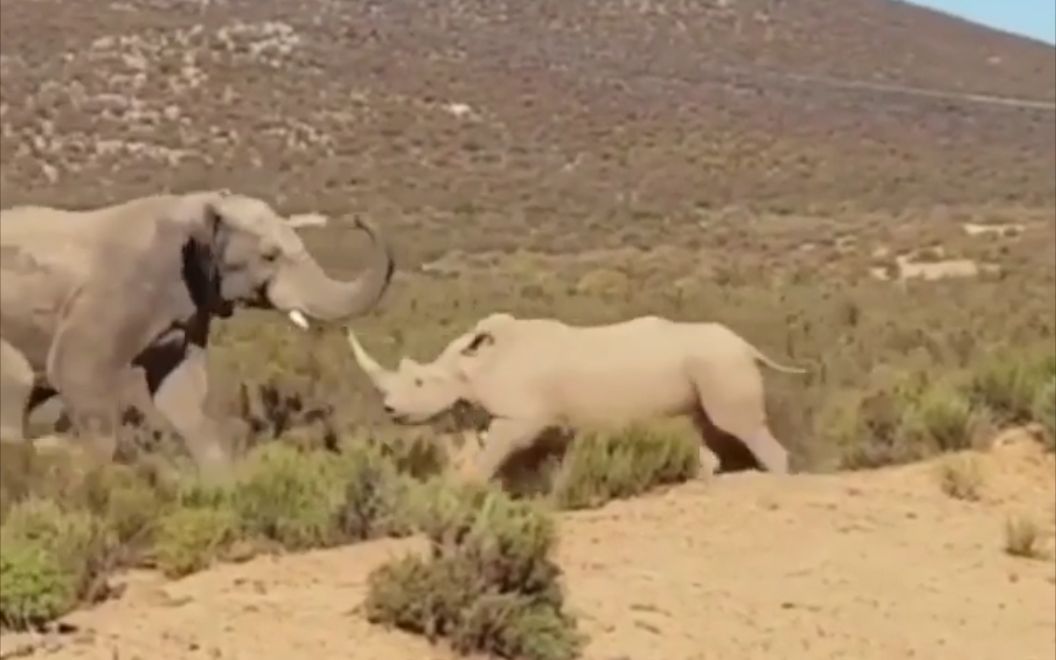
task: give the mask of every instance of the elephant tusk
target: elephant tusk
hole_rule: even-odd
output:
[[[309,322],[303,313],[299,309],[295,309],[288,312],[288,317],[293,324],[306,331],[309,329]]]

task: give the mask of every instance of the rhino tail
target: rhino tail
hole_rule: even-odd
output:
[[[759,349],[749,344],[750,349],[754,355],[756,359],[765,364],[776,371],[791,374],[804,374],[808,373],[808,369],[799,367],[783,365],[775,361],[766,355]]]

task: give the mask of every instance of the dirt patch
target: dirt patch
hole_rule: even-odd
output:
[[[1023,233],[1026,228],[1024,224],[1000,223],[988,224],[964,223],[962,226],[965,233],[970,236],[1017,236]]]
[[[940,251],[925,261],[921,261],[911,256],[905,255],[896,256],[890,266],[870,267],[869,272],[874,279],[883,280],[896,279],[902,281],[913,279],[931,281],[955,278],[975,278],[982,274],[992,274],[1000,272],[1000,265],[986,263],[981,264],[971,259],[945,259]]]

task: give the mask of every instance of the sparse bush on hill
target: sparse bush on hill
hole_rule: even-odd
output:
[[[660,425],[635,424],[619,432],[597,432],[584,434],[574,440],[556,473],[553,488],[553,496],[560,507],[572,509],[596,506],[615,498],[623,498],[639,494],[655,486],[686,481],[697,476],[700,466],[701,439],[696,435],[667,429]]]
[[[337,463],[327,451],[302,451],[282,443],[270,443],[253,451],[241,467],[231,494],[231,502],[247,534],[277,541],[288,549],[300,549],[332,545],[340,540],[337,522],[344,498],[343,481]]]
[[[349,442],[343,445],[339,460],[340,476],[344,483],[343,501],[338,514],[338,526],[344,538],[350,540],[362,540],[384,536],[403,536],[412,533],[417,522],[412,500],[417,483],[412,477],[402,472],[392,459],[385,456],[372,444]]]
[[[549,557],[555,538],[553,523],[535,503],[513,500],[496,489],[448,487],[434,481],[423,501],[423,518],[432,549],[429,559],[412,555],[383,566],[371,573],[365,609],[368,621],[391,625],[433,638],[445,638],[459,653],[482,652],[519,660],[569,660],[577,656],[582,640],[573,618],[563,610],[563,597],[559,582],[560,571]]]
[[[220,506],[179,507],[164,515],[159,522],[151,554],[155,566],[168,577],[180,577],[206,568],[222,554],[240,535],[238,515],[231,506]]]
[[[102,469],[97,469],[86,474],[81,490],[73,500],[81,502],[110,526],[116,536],[117,541],[132,547],[141,547],[149,545],[158,518],[174,495],[163,484],[151,480],[142,472],[130,466],[118,464]]]
[[[938,471],[941,487],[944,493],[956,499],[974,501],[980,498],[984,480],[979,462],[975,457],[968,455],[950,457],[939,465]]]
[[[1050,451],[1056,450],[1056,376],[1051,376],[1037,391],[1032,408],[1033,417],[1041,424],[1045,434],[1045,442]]]
[[[1023,515],[1010,515],[1005,522],[1005,551],[1010,555],[1018,557],[1033,559],[1039,559],[1043,556],[1040,544],[1042,532],[1041,528],[1034,518]]]
[[[1052,378],[1056,378],[1056,354],[1040,355],[1006,350],[987,356],[973,372],[970,388],[971,397],[977,405],[986,407],[1000,423],[1021,424],[1032,420],[1036,398]]]
[[[937,379],[920,371],[903,373],[890,380],[881,380],[869,393],[833,406],[818,421],[830,424],[823,431],[834,444],[844,447],[842,465],[852,469],[902,463],[937,453],[971,448],[992,425],[1003,426],[1036,422],[1046,427],[1046,416],[1052,395],[1052,356],[1028,352],[995,355],[969,367],[966,375],[958,371]]]
[[[112,533],[102,521],[85,511],[66,511],[54,501],[33,497],[14,504],[0,531],[0,623],[5,627],[21,629],[42,624],[71,610],[79,601],[92,598],[99,587],[97,581],[104,579],[115,543]]]
[[[975,417],[969,399],[962,391],[950,384],[939,382],[928,385],[915,399],[908,402],[901,430],[909,442],[919,443],[925,451],[954,451],[969,448],[973,442]]]
[[[921,457],[926,451],[919,443],[913,443],[906,432],[907,418],[913,404],[923,393],[925,387],[918,379],[903,374],[879,384],[869,392],[856,398],[830,431],[834,443],[842,449],[842,466],[851,469],[869,468],[907,462]]]

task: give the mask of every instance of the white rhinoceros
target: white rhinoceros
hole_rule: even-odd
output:
[[[350,329],[347,336],[356,359],[383,398],[385,410],[398,424],[422,424],[462,400],[483,408],[492,416],[484,447],[477,457],[474,477],[490,479],[512,453],[529,447],[542,431],[553,426],[587,427],[618,426],[649,418],[692,415],[723,470],[730,470],[737,454],[750,465],[777,473],[788,473],[788,455],[767,426],[762,378],[756,360],[786,373],[806,373],[801,369],[778,365],[726,326],[716,323],[678,322],[651,316],[600,326],[573,326],[554,319],[519,319],[507,313],[494,313],[480,320],[472,329],[453,340],[432,363],[424,364],[402,357],[395,372],[384,369],[366,352]]]

